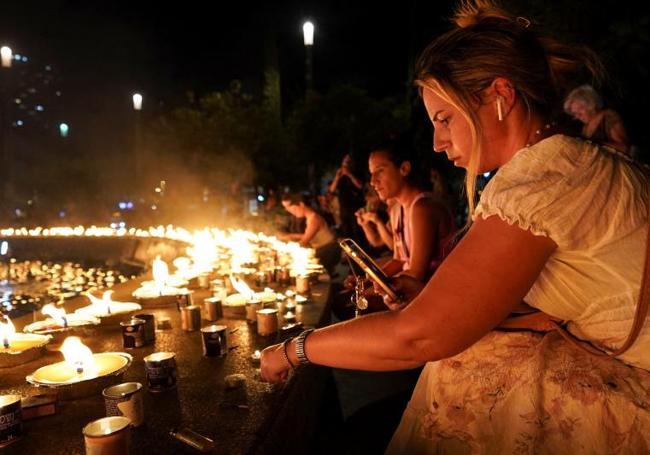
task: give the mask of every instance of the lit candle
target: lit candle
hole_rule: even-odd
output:
[[[131,302],[116,302],[111,299],[112,289],[104,292],[103,297],[100,299],[89,293],[84,294],[91,300],[91,305],[76,310],[76,313],[88,316],[93,316],[101,318],[113,315],[118,315],[141,310],[142,308],[139,304]]]
[[[132,357],[125,353],[101,353],[95,354],[76,337],[67,337],[60,349],[64,356],[64,361],[48,365],[40,368],[26,378],[29,383],[40,386],[58,386],[72,384],[109,375],[113,375],[125,370],[131,363]]]

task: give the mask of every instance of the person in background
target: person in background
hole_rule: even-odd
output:
[[[350,154],[346,154],[343,159],[340,167],[336,172],[334,178],[328,188],[329,192],[337,195],[340,219],[339,232],[340,236],[352,238],[356,240],[360,239],[360,233],[356,222],[355,213],[359,208],[363,206],[363,183],[361,179],[355,175],[353,168],[353,161]]]
[[[392,234],[393,254],[390,260],[383,262],[381,268],[388,277],[406,275],[423,284],[429,279],[451,248],[456,231],[453,217],[449,209],[426,190],[428,176],[423,170],[414,165],[413,151],[411,145],[403,137],[397,140],[392,140],[375,148],[370,154],[368,163],[371,176],[371,185],[383,202],[392,199],[397,202],[394,209]],[[349,318],[354,310],[342,299],[333,303],[333,310],[339,319]],[[369,299],[369,312],[386,309],[381,299]],[[346,287],[352,288],[354,281],[352,275],[344,283]]]
[[[624,124],[619,114],[613,110],[604,108],[602,98],[591,85],[581,85],[570,92],[564,103],[564,111],[584,124],[581,133],[583,137],[600,144],[607,145],[627,155],[630,151],[630,145]]]
[[[286,211],[298,219],[306,219],[306,224],[304,232],[300,233],[289,233],[280,235],[279,238],[285,241],[297,241],[301,246],[312,248],[316,251],[316,256],[331,275],[335,266],[340,260],[340,247],[336,241],[336,237],[324,218],[310,205],[306,197],[300,194],[294,193],[287,193],[282,196],[282,204]]]
[[[585,72],[602,77],[600,60],[585,48],[569,46],[544,33],[529,20],[504,11],[489,0],[460,1],[454,27],[425,47],[414,72],[427,115],[433,125],[433,149],[467,171],[466,186],[471,226],[425,286],[401,276],[394,284],[412,299],[408,305],[305,332],[294,339],[265,349],[261,357],[261,378],[272,383],[283,381],[294,367],[311,363],[338,368],[385,371],[425,366],[386,454],[452,454],[574,454],[647,453],[650,446],[650,319],[640,302],[647,285],[646,257],[648,252],[650,189],[648,171],[608,147],[558,133],[553,127],[551,114],[561,106],[566,82]],[[545,313],[527,317],[528,331],[494,331],[523,301]],[[476,202],[475,181],[479,173],[497,171]],[[563,321],[573,337],[550,330],[549,316]],[[601,356],[583,350],[589,345]]]
[[[393,197],[386,201],[385,208],[377,209],[362,208],[355,213],[358,223],[361,227],[366,237],[367,242],[371,247],[376,248],[385,247],[392,252],[394,247],[393,238],[393,233],[399,212],[399,205]],[[377,193],[372,189],[375,194]]]

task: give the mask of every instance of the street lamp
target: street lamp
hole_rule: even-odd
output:
[[[59,131],[60,135],[62,138],[66,138],[68,136],[69,132],[69,125],[65,123],[60,123],[59,126]]]
[[[314,40],[314,25],[311,21],[306,21],[303,25],[303,33],[305,49],[305,72],[306,93],[312,90],[313,84],[313,74],[312,51]]]
[[[10,68],[12,64],[13,55],[12,50],[10,47],[6,46],[2,46],[0,49],[0,57],[2,65],[2,67],[6,68]]]
[[[134,149],[133,154],[135,178],[135,182],[138,182],[141,177],[141,148],[142,144],[141,121],[141,114],[143,103],[143,96],[139,93],[132,94],[133,108],[135,112],[134,129]]]
[[[142,109],[143,96],[139,93],[135,93],[132,97],[134,110],[139,111],[143,110]]]
[[[0,171],[0,178],[4,181],[0,183],[0,206],[3,202],[8,203],[9,199],[12,195],[12,162],[7,145],[7,137],[8,131],[7,124],[9,121],[9,98],[11,97],[10,82],[10,70],[12,63],[13,55],[12,48],[3,45],[0,49],[1,72],[0,99],[0,164],[2,168]]]

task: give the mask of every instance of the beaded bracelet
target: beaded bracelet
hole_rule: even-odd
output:
[[[289,358],[287,349],[287,345],[292,341],[292,338],[287,338],[283,343],[283,351],[284,357],[287,362],[293,371],[297,368],[293,365],[293,364]]]

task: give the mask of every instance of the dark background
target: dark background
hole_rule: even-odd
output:
[[[432,38],[446,30],[454,2],[405,0],[379,6],[379,2],[322,1],[236,2],[93,2],[73,0],[46,1],[3,1],[0,7],[0,45],[7,45],[30,60],[14,65],[11,84],[16,93],[22,92],[32,105],[44,104],[44,112],[15,112],[14,121],[22,115],[26,125],[11,132],[19,160],[29,155],[30,179],[46,181],[54,166],[69,166],[69,175],[51,177],[68,193],[84,188],[84,182],[100,180],[106,185],[122,186],[128,178],[123,171],[131,149],[133,116],[131,94],[137,90],[144,94],[144,115],[151,119],[185,103],[190,92],[196,97],[228,89],[233,80],[241,81],[242,89],[256,99],[262,97],[265,69],[272,68],[279,70],[283,116],[304,99],[305,50],[302,39],[302,21],[310,19],[316,26],[313,54],[314,90],[322,94],[342,85],[359,87],[371,98],[404,100],[412,110],[412,122],[427,123],[420,106],[413,98],[411,71],[415,57]],[[647,151],[649,139],[644,115],[650,99],[647,81],[649,74],[650,15],[648,7],[612,0],[522,1],[503,1],[507,8],[533,19],[533,26],[541,26],[567,41],[589,45],[602,55],[611,77],[601,89],[608,105],[622,113],[633,143]],[[343,151],[319,157],[319,167],[337,166]],[[61,120],[70,124],[70,137],[61,142],[56,129]],[[47,164],[40,173],[34,170],[40,161]],[[20,197],[30,197],[24,190]],[[25,92],[33,87],[37,93]]]

